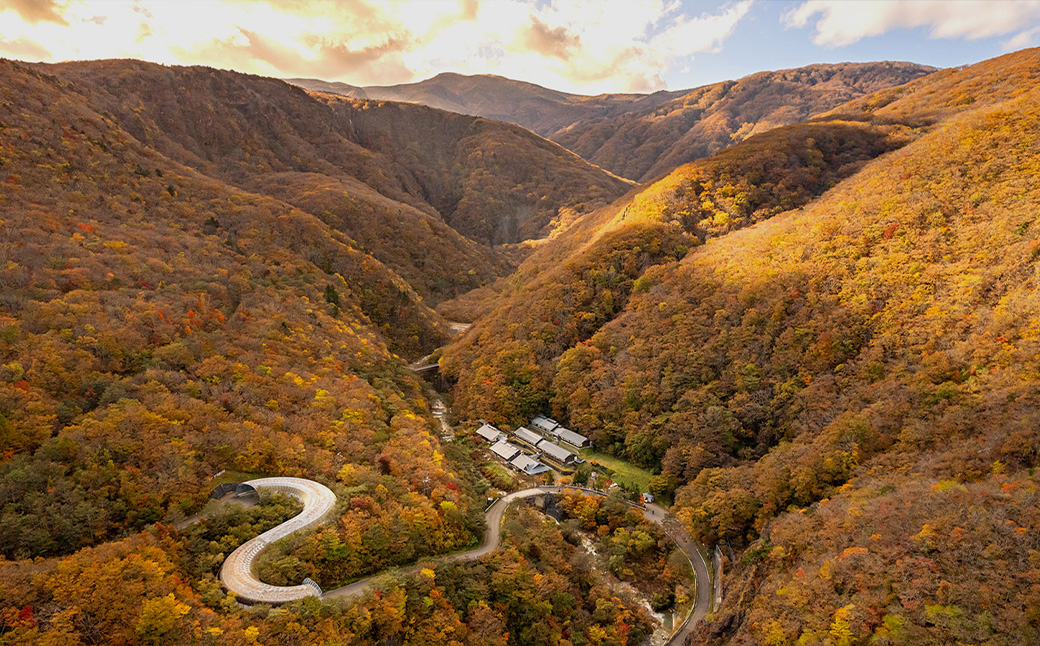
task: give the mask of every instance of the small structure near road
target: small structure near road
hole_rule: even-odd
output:
[[[546,455],[563,465],[569,465],[574,464],[577,460],[577,456],[566,449],[548,440],[544,439],[538,443],[536,448],[541,451]]]
[[[224,483],[216,487],[211,493],[209,497],[216,500],[221,499],[230,493],[234,493],[237,487],[241,483],[234,482],[232,483]]]
[[[521,453],[510,462],[510,465],[517,470],[528,475],[536,475],[552,470],[547,466],[525,454]]]
[[[497,442],[491,446],[491,451],[507,462],[511,461],[521,453],[520,449],[516,446],[503,439]]]
[[[209,497],[212,499],[219,500],[232,493],[235,498],[249,498],[257,502],[259,501],[259,495],[255,487],[248,483],[241,483],[233,482],[219,485],[212,491]]]
[[[505,438],[505,434],[492,425],[485,423],[476,431],[477,435],[489,442],[493,444]]]

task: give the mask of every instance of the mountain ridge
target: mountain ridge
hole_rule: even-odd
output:
[[[695,158],[703,157],[755,133],[802,120],[864,94],[904,83],[937,69],[908,62],[880,61],[867,63],[816,64],[798,68],[762,72],[686,90],[664,90],[648,94],[572,94],[498,76],[443,73],[419,82],[393,86],[347,87],[338,90],[351,96],[425,104],[444,109],[517,123],[572,150],[589,161],[620,176],[645,182]],[[305,88],[337,91],[333,84],[313,79],[287,79]]]
[[[548,138],[582,120],[611,116],[619,111],[632,109],[633,105],[656,105],[679,93],[664,91],[649,94],[629,93],[608,93],[597,95],[582,95],[556,90],[528,82],[491,74],[466,75],[452,72],[443,72],[423,81],[389,86],[343,86],[315,79],[292,78],[285,81],[311,90],[341,92],[350,97],[417,103],[451,111],[516,123]]]

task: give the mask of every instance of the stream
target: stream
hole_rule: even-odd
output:
[[[438,392],[431,388],[428,393],[428,399],[430,403],[433,415],[439,420],[441,427],[441,433],[440,437],[442,442],[452,442],[454,439],[454,431],[448,420],[449,416],[449,409]]]
[[[663,613],[654,611],[645,595],[628,582],[618,579],[619,588],[639,601],[646,610],[655,620],[656,626],[646,643],[650,646],[662,646],[666,644],[674,631],[675,621],[674,612],[667,612]],[[597,566],[601,566],[600,559],[595,546],[591,539],[581,532],[581,541],[585,551],[594,557]]]

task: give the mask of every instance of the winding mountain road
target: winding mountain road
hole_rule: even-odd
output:
[[[374,575],[345,586],[324,592],[312,580],[296,586],[274,586],[261,582],[253,572],[254,561],[266,546],[297,531],[314,527],[328,520],[336,501],[335,494],[325,486],[309,480],[288,477],[256,479],[245,483],[257,489],[294,497],[302,501],[305,507],[300,514],[243,544],[226,559],[220,573],[222,583],[242,601],[275,605],[314,596],[330,599],[343,599],[359,596],[374,586],[380,575]],[[694,606],[687,618],[668,640],[667,644],[682,645],[695,624],[707,614],[712,597],[712,587],[706,562],[694,539],[683,529],[676,519],[659,506],[650,504],[641,508],[645,519],[659,525],[689,559],[696,575],[696,598]],[[432,564],[461,562],[478,560],[494,551],[501,543],[501,525],[506,508],[515,501],[547,494],[575,491],[584,495],[605,497],[606,493],[591,489],[545,485],[511,493],[494,502],[485,512],[488,529],[481,545],[471,550],[425,560],[421,563],[393,571],[398,576],[406,576]]]
[[[295,517],[247,541],[229,555],[221,567],[220,578],[224,585],[243,602],[278,604],[313,596],[321,596],[321,591],[317,584],[310,582],[295,586],[277,586],[266,584],[259,580],[253,572],[253,565],[256,558],[269,544],[286,537],[297,531],[317,526],[327,520],[336,502],[336,495],[325,486],[311,480],[287,477],[275,477],[252,480],[244,483],[256,489],[290,496],[299,499],[304,505],[303,511]]]

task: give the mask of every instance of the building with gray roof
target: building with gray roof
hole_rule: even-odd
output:
[[[550,441],[544,439],[538,443],[537,448],[547,456],[562,464],[567,465],[574,463],[577,459],[577,456],[561,446]]]
[[[492,425],[485,423],[476,431],[477,435],[489,442],[494,443],[505,437],[505,434]]]
[[[517,470],[528,475],[535,475],[547,472],[551,470],[549,467],[534,459],[522,453],[510,461],[510,465]]]
[[[559,425],[556,420],[541,415],[537,415],[531,421],[531,426],[538,430],[545,432],[550,432]]]
[[[584,448],[590,446],[590,442],[587,437],[561,426],[557,426],[550,432],[555,438],[578,448]]]
[[[514,436],[532,446],[536,446],[539,442],[543,440],[543,437],[537,433],[525,427],[520,427],[513,432]]]
[[[504,440],[501,440],[491,446],[491,451],[503,459],[508,462],[514,459],[517,455],[521,453],[520,449],[516,446]]]

